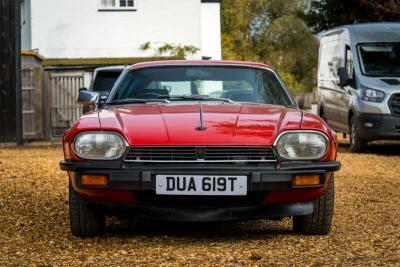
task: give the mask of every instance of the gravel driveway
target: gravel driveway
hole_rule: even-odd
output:
[[[304,236],[291,234],[291,220],[275,221],[256,221],[237,223],[205,224],[171,224],[110,220],[107,236],[91,239],[80,239],[71,236],[68,221],[67,175],[59,170],[58,163],[62,157],[61,148],[36,148],[0,149],[0,266],[82,266],[189,265],[195,266],[202,265],[252,265],[256,266],[273,265],[319,266],[323,265],[352,266],[380,266],[385,265],[400,266],[400,145],[387,145],[373,146],[370,154],[351,155],[345,146],[341,146],[339,159],[343,165],[342,169],[336,176],[336,197],[334,221],[332,232],[327,236]]]

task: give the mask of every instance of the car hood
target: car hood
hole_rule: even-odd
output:
[[[202,104],[197,103],[193,104],[160,104],[130,105],[104,109],[99,111],[99,122],[103,130],[119,131],[124,136],[130,145],[271,145],[281,129],[300,129],[302,116],[302,112],[296,109],[291,109],[279,106],[255,104]],[[200,125],[200,116],[202,112],[203,124],[206,129],[201,131],[197,129]]]

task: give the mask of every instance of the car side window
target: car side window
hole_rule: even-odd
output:
[[[92,90],[95,91],[110,91],[113,87],[116,81],[119,77],[122,71],[101,71],[96,74],[94,82],[93,80],[93,85]]]
[[[279,105],[283,103],[285,105],[291,105],[291,101],[289,97],[284,93],[285,90],[275,75],[270,71],[262,71],[261,77],[258,78],[261,79],[262,86],[259,87],[264,91],[259,94],[262,95],[266,103]]]

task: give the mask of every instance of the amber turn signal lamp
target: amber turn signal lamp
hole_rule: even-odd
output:
[[[68,142],[65,142],[63,148],[64,152],[64,156],[65,160],[71,160],[70,146]]]
[[[315,186],[320,185],[320,175],[318,174],[303,174],[301,175],[297,175],[293,176],[292,183],[293,186]]]
[[[335,160],[337,156],[337,149],[335,144],[334,144],[331,149],[330,156],[330,160]]]
[[[108,185],[108,179],[107,175],[86,175],[86,174],[81,176],[81,184],[85,186],[104,186]]]

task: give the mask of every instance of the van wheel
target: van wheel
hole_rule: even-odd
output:
[[[326,192],[322,196],[317,199],[313,201],[313,213],[308,215],[298,216],[293,216],[293,228],[294,232],[306,235],[326,235],[330,232],[332,223],[333,212],[334,202],[334,179],[333,174],[329,182],[329,186]]]
[[[101,235],[105,232],[105,215],[95,212],[86,200],[79,196],[70,185],[69,188],[69,199],[70,221],[70,225],[71,231],[74,236],[81,237],[91,237]]]
[[[358,130],[356,126],[355,119],[353,116],[350,121],[350,150],[355,153],[362,153],[366,151],[367,149],[367,141],[363,140],[359,137]]]

